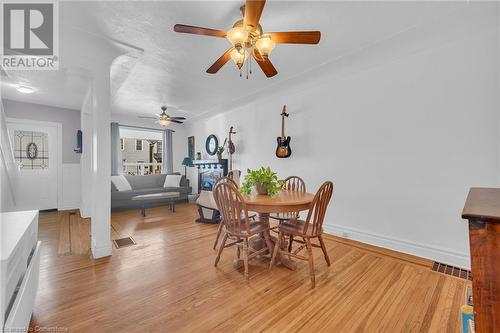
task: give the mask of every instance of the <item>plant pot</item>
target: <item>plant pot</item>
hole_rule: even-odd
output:
[[[255,186],[256,190],[259,195],[268,195],[268,193],[267,188],[259,183],[258,182]]]

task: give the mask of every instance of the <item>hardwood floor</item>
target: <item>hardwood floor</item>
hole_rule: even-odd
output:
[[[324,237],[332,265],[328,269],[320,249],[315,249],[316,288],[311,291],[307,262],[298,262],[297,272],[277,265],[270,273],[267,268],[268,261],[261,262],[257,259],[250,262],[250,283],[245,285],[242,270],[235,270],[231,264],[236,250],[224,250],[217,269],[213,265],[216,253],[211,249],[218,225],[195,224],[196,212],[194,205],[177,205],[177,213],[172,213],[165,207],[149,208],[145,219],[141,217],[139,210],[112,213],[113,236],[132,236],[138,245],[113,250],[113,257],[93,261],[85,251],[60,251],[60,235],[69,215],[50,213],[40,215],[39,236],[42,242],[40,285],[31,326],[68,328],[69,332],[253,332],[261,331],[278,332],[296,331],[314,332],[460,332],[459,307],[463,304],[466,281],[431,271],[429,261],[330,236]],[[76,226],[72,222],[73,230],[84,229]]]

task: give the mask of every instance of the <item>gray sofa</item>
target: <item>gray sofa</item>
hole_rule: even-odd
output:
[[[128,191],[118,191],[115,186],[111,182],[111,206],[112,210],[118,210],[136,208],[141,208],[141,201],[132,201],[132,197],[139,195],[167,192],[179,192],[180,194],[179,202],[183,201],[187,201],[188,196],[191,192],[191,188],[189,185],[189,180],[182,176],[180,183],[180,187],[172,187],[164,188],[163,185],[167,174],[161,174],[157,175],[151,175],[137,176],[125,175],[133,190]],[[167,204],[167,199],[160,199],[158,200],[151,200],[146,203],[148,207]]]

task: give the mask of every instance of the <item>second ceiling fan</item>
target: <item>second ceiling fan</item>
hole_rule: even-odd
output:
[[[180,24],[174,25],[174,31],[181,33],[186,33],[224,38],[228,39],[232,45],[213,65],[208,68],[207,73],[214,74],[227,62],[232,59],[240,70],[240,76],[243,65],[250,62],[252,58],[255,60],[267,77],[272,77],[278,73],[270,60],[269,55],[276,45],[280,43],[303,44],[318,44],[320,40],[321,35],[320,31],[304,31],[274,32],[264,33],[259,21],[265,4],[265,0],[246,0],[246,4],[241,7],[243,18],[234,23],[233,27],[227,32],[220,30]]]
[[[167,114],[166,113],[167,107],[162,105],[161,109],[163,111],[159,114],[155,116],[138,116],[138,118],[151,119],[157,119],[156,123],[164,127],[168,126],[171,122],[181,124],[187,119],[184,117],[172,117]]]

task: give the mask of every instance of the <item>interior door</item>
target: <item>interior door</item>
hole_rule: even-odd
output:
[[[57,124],[16,119],[7,119],[7,126],[13,147],[14,157],[20,169],[19,178],[14,189],[14,193],[16,200],[16,209],[23,210],[37,210],[58,209],[58,176],[61,164],[59,153],[59,128]]]

